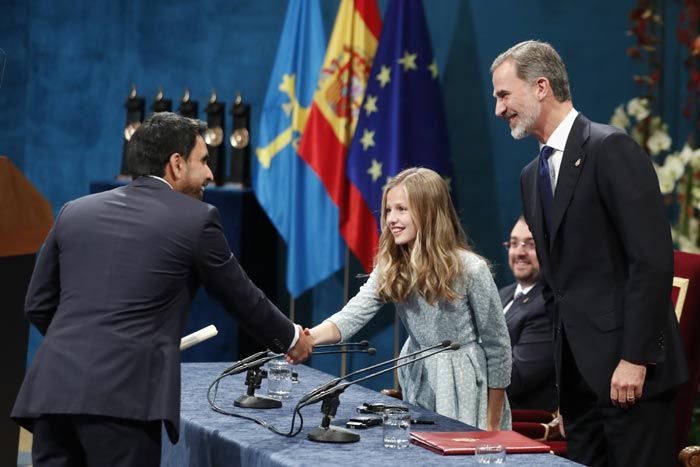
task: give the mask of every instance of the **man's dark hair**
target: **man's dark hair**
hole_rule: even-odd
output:
[[[179,153],[184,159],[188,158],[195,145],[197,136],[205,137],[206,125],[203,121],[189,118],[170,112],[158,112],[147,118],[133,134],[127,149],[127,158],[131,173],[134,178],[146,175],[164,176],[164,168],[173,153]]]

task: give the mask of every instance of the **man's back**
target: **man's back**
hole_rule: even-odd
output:
[[[26,310],[31,321],[46,335],[24,383],[31,391],[21,390],[12,417],[21,418],[37,413],[73,413],[103,415],[140,420],[165,419],[172,438],[179,419],[179,343],[187,310],[200,283],[230,311],[234,311],[242,326],[272,336],[290,336],[284,343],[277,338],[264,343],[277,352],[285,352],[294,334],[294,328],[249,280],[231,253],[222,232],[216,208],[173,190],[161,180],[143,176],[127,186],[70,202],[62,209],[39,257],[27,296]]]

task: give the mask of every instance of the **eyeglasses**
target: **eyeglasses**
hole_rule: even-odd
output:
[[[502,246],[508,251],[512,249],[516,249],[522,246],[529,251],[535,251],[535,243],[533,239],[528,239],[524,241],[513,240],[502,242]]]

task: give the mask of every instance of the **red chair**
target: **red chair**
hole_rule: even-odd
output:
[[[557,414],[542,410],[534,410],[512,409],[512,421],[513,430],[524,435],[548,445],[553,453],[562,457],[568,457],[566,441],[562,435],[558,424]]]
[[[700,255],[686,252],[674,251],[674,280],[672,298],[679,324],[689,371],[689,381],[678,388],[676,404],[676,426],[677,452],[681,452],[679,458],[686,465],[700,465],[700,446],[686,447],[692,414],[700,380],[700,341],[698,334],[700,327]]]

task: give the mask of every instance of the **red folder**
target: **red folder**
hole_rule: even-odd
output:
[[[412,443],[443,455],[474,454],[476,447],[484,444],[505,446],[507,453],[549,453],[551,448],[544,444],[533,440],[519,433],[512,431],[472,431],[468,432],[411,432],[411,439]]]

